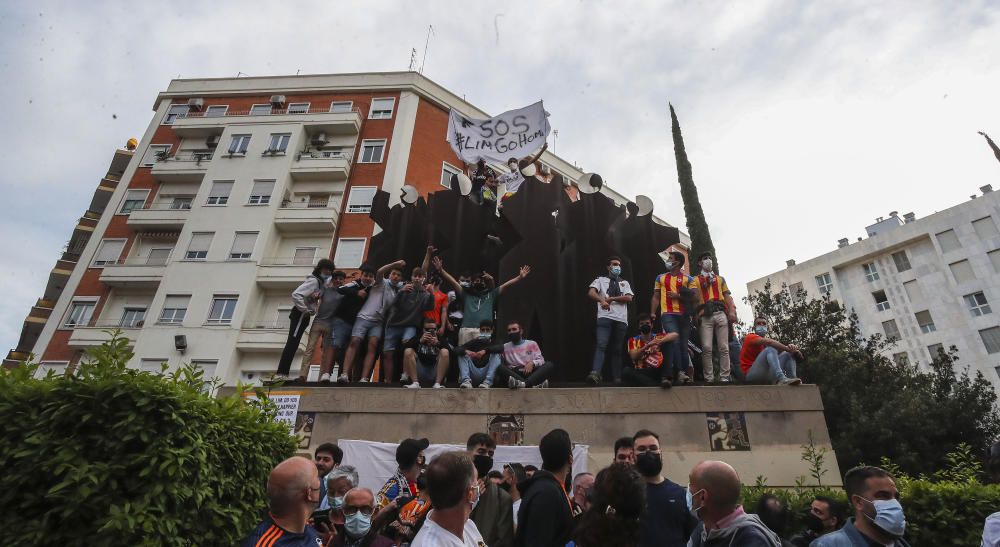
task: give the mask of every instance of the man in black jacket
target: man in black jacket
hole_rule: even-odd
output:
[[[515,536],[515,545],[519,547],[562,547],[569,541],[573,528],[573,520],[570,500],[564,486],[567,474],[571,472],[573,463],[572,444],[568,432],[562,429],[555,429],[546,434],[540,441],[539,449],[542,460],[542,469],[536,472],[529,478],[517,485],[523,496],[518,514],[518,525]]]
[[[467,440],[467,450],[477,470],[477,481],[481,493],[477,504],[470,515],[487,545],[491,547],[511,547],[513,543],[514,528],[511,496],[492,481],[485,478],[494,465],[493,458],[497,444],[487,433],[473,433]]]

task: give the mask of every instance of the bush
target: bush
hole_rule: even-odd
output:
[[[295,447],[286,426],[273,422],[273,405],[250,406],[237,395],[216,399],[208,393],[200,371],[188,365],[167,376],[124,368],[131,356],[125,339],[115,332],[109,342],[89,354],[89,359],[78,367],[76,376],[33,379],[33,365],[0,371],[0,469],[0,504],[6,545],[236,545],[255,525],[265,504],[265,481],[272,466],[293,453]]]

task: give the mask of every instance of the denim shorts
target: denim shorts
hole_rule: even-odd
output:
[[[360,338],[364,340],[371,337],[378,339],[383,338],[383,329],[382,322],[357,318],[352,328],[351,337]]]
[[[400,342],[410,340],[416,337],[417,333],[417,328],[413,326],[386,326],[385,333],[383,351],[393,351],[399,348]]]
[[[334,317],[332,321],[330,338],[332,347],[340,349],[347,347],[352,334],[352,325],[339,317]]]

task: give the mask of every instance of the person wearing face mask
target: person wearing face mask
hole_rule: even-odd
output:
[[[848,471],[844,478],[844,488],[848,497],[848,502],[854,510],[854,514],[840,530],[820,537],[811,543],[809,547],[868,547],[874,545],[890,547],[910,547],[903,537],[907,526],[903,509],[898,499],[899,493],[891,474],[881,468],[873,466],[859,466]]]
[[[480,325],[479,336],[463,345],[457,349],[460,387],[468,389],[476,385],[481,388],[487,389],[492,387],[496,372],[501,364],[501,356],[497,353],[489,353],[486,349],[492,345],[493,327],[493,322],[485,319]]]
[[[787,507],[778,497],[773,494],[767,493],[760,497],[755,509],[755,513],[764,525],[779,537],[782,547],[796,547],[788,540],[784,539],[785,530],[788,520],[788,511]]]
[[[628,322],[628,303],[631,302],[634,294],[628,282],[622,276],[621,258],[612,255],[607,261],[607,276],[600,276],[591,283],[588,290],[588,297],[597,303],[597,316],[595,336],[596,341],[591,371],[587,378],[588,382],[596,385],[602,381],[602,373],[606,354],[610,352],[609,360],[614,382],[619,385],[622,381],[621,355]]]
[[[292,362],[299,347],[303,335],[310,322],[311,318],[315,316],[321,303],[322,289],[332,278],[335,263],[328,259],[320,259],[310,276],[292,292],[293,307],[289,314],[290,323],[288,337],[280,358],[275,378],[281,380],[287,379]],[[303,359],[303,367],[307,370],[312,351],[311,347],[307,347]],[[302,373],[298,379],[304,381],[306,376]]]
[[[723,383],[730,383],[731,365],[729,350],[729,324],[737,322],[734,302],[724,278],[716,274],[713,269],[714,262],[711,253],[703,253],[699,258],[700,273],[692,279],[690,288],[694,290],[699,303],[697,317],[700,321],[700,339],[702,351],[702,363],[705,382],[713,382],[715,377],[713,359],[714,352],[713,341],[718,348],[720,369],[719,380]]]
[[[307,377],[313,354],[318,343],[322,349],[319,381],[325,383],[331,381],[330,374],[336,350],[332,347],[333,337],[333,324],[336,311],[344,297],[338,290],[344,283],[347,274],[338,270],[333,272],[331,279],[323,285],[320,301],[309,335],[302,361],[300,376]]]
[[[846,517],[843,503],[830,497],[822,496],[817,496],[811,503],[804,517],[806,530],[790,538],[790,542],[797,547],[808,547],[812,541],[823,535],[834,532],[842,526]]]
[[[564,483],[573,466],[573,444],[568,433],[562,429],[555,429],[543,436],[539,443],[539,450],[542,461],[542,468],[517,485],[522,494],[522,503],[519,509],[517,530],[515,536],[515,546],[520,547],[562,547],[566,545],[573,531],[574,523],[570,498],[565,489]]]
[[[532,156],[524,158],[519,162],[517,158],[511,157],[507,162],[508,172],[500,176],[498,182],[504,185],[501,189],[503,193],[502,200],[506,200],[512,196],[518,191],[525,180],[525,176],[521,173],[522,166],[530,166],[539,160],[541,156],[547,149],[547,141],[538,152]]]
[[[509,388],[514,389],[529,387],[537,387],[544,388],[548,386],[548,378],[556,365],[545,360],[537,343],[524,338],[522,328],[518,320],[510,320],[507,325],[507,342],[502,344],[496,344],[486,349],[486,353],[503,353],[503,364],[497,371],[501,382],[506,381]]]
[[[482,547],[486,544],[475,523],[470,516],[478,502],[481,494],[474,466],[467,453],[458,451],[441,453],[433,458],[425,473],[428,491],[433,508],[427,515],[423,525],[411,544],[411,547]]]
[[[403,269],[406,265],[404,260],[397,260],[378,269],[375,273],[373,285],[368,289],[368,295],[358,313],[351,332],[351,337],[345,357],[345,370],[342,376],[350,377],[356,356],[363,342],[367,344],[360,381],[364,383],[369,381],[379,347],[379,342],[383,339],[386,314],[396,298],[402,282]],[[382,362],[386,373],[383,378],[392,376],[392,363]]]
[[[453,286],[457,297],[461,302],[463,316],[458,335],[458,345],[462,345],[478,336],[480,326],[484,320],[493,321],[496,303],[499,296],[512,286],[526,278],[532,269],[527,265],[520,266],[518,275],[504,283],[500,287],[496,287],[492,276],[484,271],[471,275],[471,287],[464,287],[444,269],[444,264],[440,257],[436,256],[432,260],[433,266],[448,283]]]
[[[682,252],[671,251],[665,264],[668,271],[656,278],[651,304],[650,316],[655,318],[659,309],[661,328],[664,333],[677,333],[677,339],[663,344],[663,348],[669,368],[663,370],[663,380],[668,382],[671,375],[678,384],[689,384],[694,381],[687,373],[690,367],[690,359],[687,347],[690,334],[690,316],[693,303],[694,292],[691,287],[693,278],[682,271],[686,257]]]
[[[758,383],[795,386],[800,385],[801,381],[796,375],[797,361],[802,359],[803,355],[796,345],[786,345],[767,337],[767,323],[765,318],[759,316],[754,319],[754,331],[745,335],[740,354],[740,366],[748,383]]]
[[[376,270],[367,264],[362,264],[360,268],[360,277],[349,283],[344,284],[337,288],[337,292],[343,296],[336,310],[332,322],[332,345],[335,361],[340,362],[342,372],[337,379],[337,383],[346,383],[350,380],[345,363],[345,352],[351,340],[351,333],[358,314],[365,303],[369,292],[374,283]]]
[[[320,480],[316,466],[311,460],[301,457],[293,457],[280,462],[271,472],[267,481],[268,515],[240,544],[241,547],[316,547],[322,544],[316,530],[307,522],[319,503]]]
[[[781,547],[781,539],[764,524],[757,515],[746,513],[740,503],[742,485],[738,474],[729,464],[719,461],[703,461],[694,466],[689,475],[689,485],[686,493],[691,515],[702,521],[700,530],[693,533],[689,547]]]
[[[345,465],[336,467],[325,477],[326,489],[325,495],[318,510],[329,510],[330,523],[335,526],[342,526],[344,521],[342,511],[345,493],[359,485],[359,475],[357,470],[354,466]],[[320,529],[321,524],[316,527]]]
[[[391,540],[379,534],[377,530],[373,528],[372,521],[375,510],[373,493],[368,488],[353,488],[344,494],[342,511],[344,519],[343,527],[332,540],[327,543],[327,547],[391,547],[395,544]]]
[[[675,332],[668,332],[653,336],[652,327],[652,318],[647,314],[641,312],[638,316],[639,335],[629,339],[627,346],[628,354],[633,363],[631,367],[626,367],[623,372],[623,378],[626,385],[633,386],[652,386],[671,387],[671,383],[662,370],[665,366],[661,348],[666,345],[678,339],[679,334]]]
[[[397,351],[402,347],[413,347],[416,339],[421,333],[420,329],[424,321],[429,319],[437,325],[435,318],[425,318],[424,312],[434,308],[434,296],[426,288],[426,271],[420,267],[414,267],[409,282],[399,282],[397,296],[385,312],[386,322],[381,361],[386,372],[385,379],[391,382]]]
[[[496,443],[487,433],[474,433],[467,439],[467,451],[476,469],[477,483],[480,493],[479,500],[470,517],[475,523],[486,544],[492,547],[509,547],[513,545],[514,526],[512,500],[508,493],[486,478],[493,466]]]
[[[663,465],[658,434],[648,430],[640,430],[632,437],[635,455],[635,468],[646,481],[646,514],[640,524],[640,540],[637,545],[641,547],[661,546],[666,547],[684,547],[697,524],[697,520],[690,515],[684,502],[685,497],[684,488],[664,477],[662,473]]]

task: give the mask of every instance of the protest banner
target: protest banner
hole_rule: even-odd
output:
[[[512,157],[520,159],[538,150],[544,144],[551,129],[542,102],[540,101],[529,106],[509,111],[487,119],[478,119],[467,117],[452,109],[449,115],[449,124],[446,138],[457,155],[467,163],[476,163],[479,159],[504,164]]]
[[[268,397],[277,407],[276,422],[283,423],[288,425],[290,434],[295,434],[296,421],[300,399],[302,392],[294,391],[276,391],[268,393]],[[256,401],[258,397],[252,392],[245,392],[241,395],[245,398],[243,399]]]

